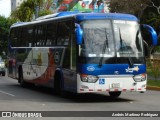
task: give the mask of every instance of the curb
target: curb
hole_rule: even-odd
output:
[[[147,86],[148,91],[149,90],[153,90],[160,91],[160,87],[152,86]]]

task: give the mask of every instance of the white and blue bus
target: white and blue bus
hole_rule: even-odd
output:
[[[109,13],[88,13],[66,12],[62,12],[40,18],[34,21],[21,23],[17,23],[11,26],[9,38],[8,61],[8,76],[18,80],[21,86],[25,86],[28,83],[47,86],[54,88],[57,93],[62,93],[65,91],[76,93],[84,93],[109,92],[110,96],[117,97],[124,91],[137,91],[142,92],[146,91],[147,76],[146,72],[145,55],[144,43],[141,35],[141,31],[139,21],[135,16],[127,14]],[[150,34],[153,46],[157,44],[157,35],[153,28],[147,25],[142,25]]]

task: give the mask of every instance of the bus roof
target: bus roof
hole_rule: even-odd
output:
[[[75,17],[75,18],[77,22],[80,21],[86,20],[99,19],[106,19],[121,20],[125,20],[138,21],[137,17],[134,17],[136,16],[130,14],[114,13],[85,13],[75,12],[71,12],[67,11],[69,12],[62,12],[49,15],[43,16],[38,18],[34,21],[28,22],[20,22],[12,25],[11,27],[21,26],[31,24],[45,22],[56,19],[65,18],[71,17]]]
[[[128,14],[114,13],[96,13],[92,14],[88,13],[85,14],[81,13],[76,15],[76,19],[79,21],[93,19],[106,19],[121,20],[125,20],[138,21],[138,19],[133,15]]]
[[[116,19],[129,20],[133,20],[137,21],[137,18],[134,16],[129,14],[115,13],[91,13],[93,12],[89,13],[74,12],[70,12],[68,11],[66,12],[62,12],[53,14],[40,17],[35,20],[40,20],[52,18],[56,17],[69,16],[73,16],[73,15],[77,16],[77,18],[76,16],[77,20],[94,19],[107,19],[105,18],[112,19]]]

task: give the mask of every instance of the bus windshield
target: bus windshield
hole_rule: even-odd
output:
[[[82,21],[80,24],[83,30],[83,44],[81,45],[80,52],[80,57],[87,59],[90,63],[94,63],[99,64],[98,63],[103,56],[103,60],[104,59],[102,62],[108,63],[110,61],[115,62],[125,62],[121,58],[132,58],[134,63],[140,63],[144,62],[143,57],[144,57],[143,53],[142,40],[141,34],[139,29],[139,25],[136,21],[116,20],[110,21],[112,20],[89,20],[87,21]],[[97,59],[92,60],[93,57]]]
[[[118,20],[114,20],[113,23],[114,32],[115,36],[116,49],[117,57],[143,57],[143,50],[142,43],[142,39],[139,28],[139,24],[135,21],[126,21]]]
[[[101,56],[107,57],[111,57],[115,56],[114,44],[113,35],[111,24],[111,21],[109,20],[94,20],[90,21],[84,21],[80,24],[82,24],[83,33],[84,45],[82,45],[82,54],[80,55],[87,57],[103,57]]]

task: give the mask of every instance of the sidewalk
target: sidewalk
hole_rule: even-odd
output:
[[[160,87],[154,86],[147,86],[148,91],[149,90],[153,90],[160,91]]]

